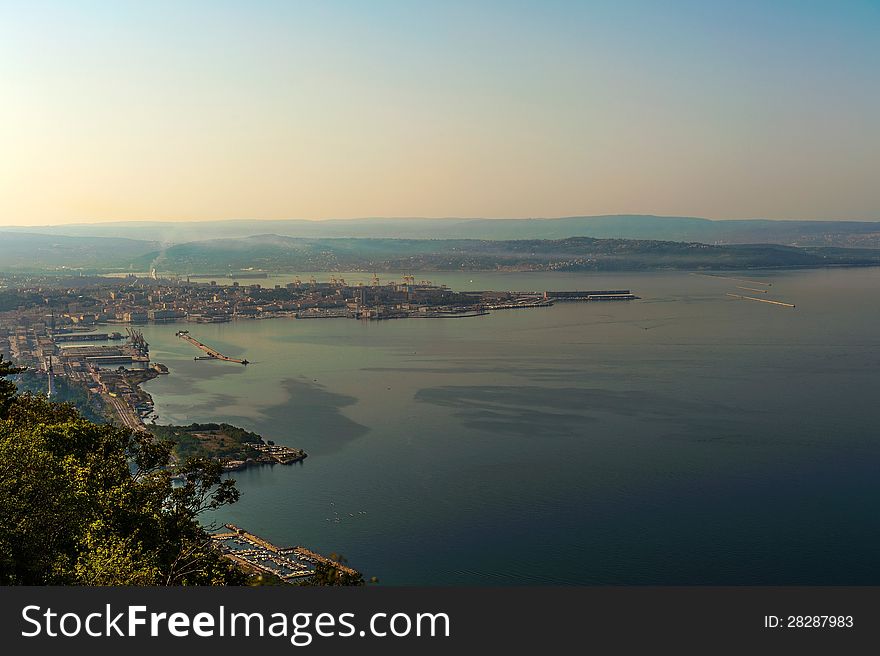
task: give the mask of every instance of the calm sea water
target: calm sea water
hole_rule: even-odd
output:
[[[245,321],[218,325],[185,325],[196,337],[227,354],[248,357],[252,366],[192,360],[196,350],[173,336],[179,325],[145,327],[153,358],[168,365],[172,374],[147,383],[162,422],[229,421],[310,453],[303,465],[266,467],[236,473],[242,501],[216,514],[276,542],[344,554],[355,567],[387,584],[880,584],[880,446],[878,442],[880,339],[880,269],[745,273],[741,277],[773,283],[765,296],[797,304],[795,310],[725,297],[750,283],[678,273],[604,275],[433,273],[431,279],[458,289],[632,289],[643,300],[626,303],[559,304],[551,308],[501,311],[479,318],[366,322],[342,319]],[[255,281],[270,285],[292,277]]]

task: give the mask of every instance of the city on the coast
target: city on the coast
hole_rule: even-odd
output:
[[[405,274],[401,281],[381,282],[375,274],[369,284],[350,283],[334,275],[322,283],[313,278],[268,286],[253,281],[269,275],[251,271],[239,274],[251,282],[219,284],[214,279],[202,282],[184,278],[162,278],[153,271],[147,276],[72,278],[44,277],[9,277],[0,280],[4,303],[0,308],[0,353],[41,382],[47,394],[56,396],[59,379],[97,398],[116,423],[137,430],[155,418],[151,396],[140,387],[143,382],[169,373],[166,366],[150,359],[149,345],[137,325],[191,323],[194,327],[175,331],[177,336],[194,347],[194,360],[219,360],[247,366],[249,360],[222,353],[199,339],[197,324],[276,318],[301,319],[347,318],[371,321],[393,319],[458,319],[483,316],[493,311],[549,307],[560,302],[597,302],[637,300],[630,289],[555,291],[459,291]],[[290,461],[295,453],[268,454]]]
[[[460,319],[485,316],[493,311],[550,307],[558,302],[630,301],[638,298],[629,289],[533,292],[483,291],[460,292],[406,275],[401,282],[381,283],[375,274],[370,284],[349,284],[339,276],[322,283],[313,278],[270,287],[256,282],[221,284],[179,278],[163,279],[154,272],[147,276],[84,278],[14,277],[0,280],[0,355],[24,369],[18,382],[24,389],[95,411],[100,418],[135,431],[144,430],[173,444],[172,458],[176,462],[195,456],[216,458],[229,473],[252,466],[300,463],[308,456],[302,449],[283,445],[241,428],[225,424],[159,425],[151,396],[140,384],[171,372],[166,365],[152,360],[149,345],[138,326],[146,324],[177,324],[176,336],[193,348],[193,358],[248,366],[248,358],[226,354],[198,338],[198,324],[275,318],[302,319],[348,318],[369,321],[389,319]],[[285,584],[299,584],[315,578],[316,568],[324,567],[353,578],[360,574],[337,561],[302,547],[281,548],[245,530],[228,524],[226,529],[212,535],[214,545],[226,557],[251,572]],[[265,274],[245,273],[244,278],[263,279]],[[178,328],[181,323],[193,324],[192,328]]]

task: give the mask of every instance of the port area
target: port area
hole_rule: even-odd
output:
[[[111,420],[133,430],[143,429],[145,419],[154,413],[152,397],[139,386],[150,379],[169,373],[164,364],[150,362],[149,347],[140,330],[127,327],[127,338],[119,333],[95,333],[60,329],[44,325],[27,329],[18,328],[8,337],[12,358],[26,368],[26,374],[31,380],[42,380],[41,386],[52,400],[72,402],[79,407],[91,406],[90,416],[97,420]],[[117,343],[112,345],[100,343],[108,341]]]
[[[216,548],[226,557],[248,570],[257,573],[267,573],[277,576],[283,583],[294,583],[306,580],[315,574],[315,566],[321,562],[355,578],[360,574],[353,569],[301,546],[291,547],[280,547],[233,524],[226,524],[224,531],[211,535]]]
[[[177,337],[184,340],[203,351],[208,355],[206,356],[196,356],[194,360],[219,360],[247,365],[249,362],[245,359],[238,359],[227,356],[197,340],[190,335],[188,330],[182,330],[175,333]]]
[[[362,319],[375,320],[399,318],[463,318],[485,316],[492,311],[551,307],[558,302],[627,301],[640,299],[629,290],[553,291],[517,291],[503,292],[484,290],[455,293],[459,304],[415,304],[411,296],[392,302],[384,302],[380,304],[349,303],[350,316]],[[309,313],[298,313],[295,318],[321,318],[331,316],[316,310]],[[338,313],[332,316],[345,316]]]
[[[15,288],[22,301],[14,310],[0,311],[0,354],[27,370],[29,390],[43,390],[51,397],[93,406],[93,415],[137,431],[158,421],[151,396],[139,386],[151,378],[169,373],[167,366],[150,361],[149,346],[135,324],[172,322],[210,323],[277,318],[316,319],[345,318],[369,321],[400,318],[441,319],[482,317],[495,311],[549,307],[559,302],[628,301],[640,298],[628,290],[528,291],[457,291],[405,274],[402,282],[392,281],[382,285],[375,274],[370,285],[351,284],[333,275],[327,283],[312,279],[264,288],[259,283],[219,285],[215,281],[200,283],[177,277],[159,278],[155,273],[149,277],[99,278],[82,283],[61,285],[53,279],[35,278]],[[188,330],[180,330],[175,334],[203,352],[193,358],[247,364],[249,360],[230,357],[190,335]],[[99,325],[108,325],[129,324],[123,332],[94,332]],[[241,278],[266,278],[265,272],[244,272]],[[758,281],[745,281],[749,284],[764,285]]]

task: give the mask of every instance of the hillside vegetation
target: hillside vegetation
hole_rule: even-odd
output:
[[[148,435],[85,420],[70,405],[51,403],[39,396],[15,394],[15,387],[4,378],[15,370],[0,358],[0,585],[224,585],[245,583],[246,575],[218,553],[197,518],[204,512],[238,500],[238,493],[232,480],[222,478],[222,467],[215,461],[191,458],[180,467],[186,482],[174,487],[168,470],[170,444],[153,441]]]
[[[727,269],[880,264],[880,251],[864,249],[800,248],[769,244],[716,246],[699,243],[642,240],[598,239],[579,237],[556,240],[512,240],[508,241],[462,240],[358,239],[309,239],[284,237],[279,235],[261,235],[242,239],[214,240],[181,244],[144,256],[134,266],[143,270],[159,258],[162,271],[222,275],[225,271],[251,268],[282,272],[323,271],[533,270],[538,271],[597,271],[671,269]]]
[[[150,241],[156,240],[168,245],[200,240],[242,238],[260,234],[277,234],[288,237],[331,238],[476,239],[482,240],[555,239],[582,237],[736,244],[772,243],[786,245],[880,248],[880,221],[811,221],[756,219],[711,220],[705,218],[644,215],[601,215],[552,218],[386,218],[380,217],[313,221],[298,219],[277,220],[239,219],[216,221],[134,221],[35,227],[7,228],[3,230],[78,237],[111,237]]]

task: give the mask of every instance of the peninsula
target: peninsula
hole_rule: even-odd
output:
[[[280,445],[271,440],[264,440],[259,434],[225,423],[193,423],[187,426],[159,425],[154,424],[147,427],[147,431],[158,439],[173,442],[172,456],[179,462],[191,457],[203,457],[216,459],[222,461],[226,470],[231,471],[240,470],[252,465],[277,464],[290,464],[301,461],[308,456],[303,450]]]

